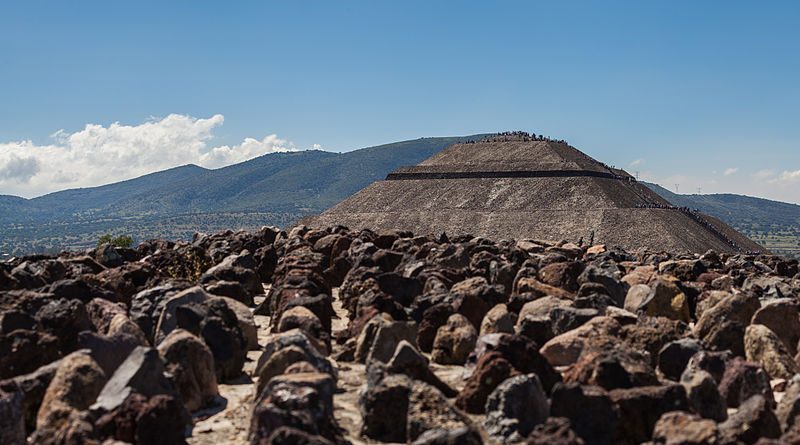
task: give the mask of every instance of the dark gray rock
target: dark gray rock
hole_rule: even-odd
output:
[[[405,340],[401,340],[396,349],[392,357],[386,365],[387,372],[391,374],[404,374],[413,379],[427,383],[437,388],[447,397],[454,397],[458,392],[439,379],[428,366],[428,360],[411,344]]]
[[[599,283],[607,290],[607,294],[612,298],[618,307],[623,307],[628,288],[627,283],[622,282],[611,269],[597,267],[593,264],[586,267],[586,269],[582,272],[578,278],[578,283],[582,285],[586,283]]]
[[[598,387],[584,386],[574,383],[558,383],[552,388],[550,416],[568,418],[575,432],[587,443],[602,444],[614,444],[617,426],[620,420],[620,412],[608,395],[606,391]]]
[[[550,310],[549,317],[551,321],[551,327],[554,335],[559,335],[571,330],[579,327],[593,318],[600,315],[600,311],[594,308],[580,309],[569,307],[557,307]]]
[[[489,396],[486,403],[486,417],[483,423],[483,428],[492,439],[501,443],[518,442],[528,436],[535,426],[544,422],[549,415],[549,409],[547,397],[536,374],[528,374],[509,378],[499,385]]]
[[[3,444],[12,445],[26,445],[25,419],[24,400],[24,393],[17,383],[13,380],[0,381],[0,438]]]
[[[131,352],[124,362],[120,365],[105,385],[97,398],[95,404],[91,406],[91,411],[99,415],[112,411],[120,406],[131,393],[138,393],[147,397],[162,394],[178,397],[173,385],[165,375],[164,365],[156,349],[139,346]]]
[[[691,338],[685,338],[668,343],[658,352],[658,369],[662,372],[664,376],[672,380],[678,380],[685,369],[690,359],[697,353],[704,349],[704,345],[698,340]]]
[[[720,394],[716,382],[709,373],[700,369],[687,369],[681,377],[681,384],[685,390],[689,404],[693,411],[702,417],[716,421],[721,422],[727,419],[727,404]]]
[[[754,395],[742,403],[736,413],[732,414],[726,421],[718,425],[722,436],[730,441],[739,441],[748,444],[753,444],[761,438],[778,438],[781,434],[780,423],[770,408],[771,402],[760,395]]]

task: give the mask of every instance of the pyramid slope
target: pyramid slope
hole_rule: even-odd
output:
[[[324,227],[340,224],[354,229],[369,228],[375,230],[402,229],[420,233],[468,234],[493,238],[519,239],[531,238],[588,242],[594,232],[594,241],[633,250],[640,248],[678,252],[703,252],[709,249],[725,252],[735,251],[727,241],[732,240],[743,250],[766,250],[718,220],[679,210],[665,208],[669,203],[645,186],[637,183],[625,171],[612,169],[564,143],[528,140],[524,137],[497,136],[481,142],[454,144],[416,166],[397,169],[383,181],[375,182],[322,214],[304,218],[300,223],[313,227]],[[700,217],[714,225],[714,231],[700,222]]]

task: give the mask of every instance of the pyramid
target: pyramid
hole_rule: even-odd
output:
[[[564,142],[541,138],[522,132],[495,135],[479,141],[454,144],[415,166],[402,167],[389,174],[385,180],[375,182],[323,213],[304,218],[300,223],[315,228],[343,225],[353,229],[367,228],[378,231],[394,229],[409,230],[416,234],[438,234],[482,236],[493,239],[537,239],[602,244],[621,247],[631,252],[641,248],[673,252],[704,252],[711,249],[721,252],[762,251],[766,250],[721,221],[693,210],[675,207],[624,171],[612,168],[592,158]]]

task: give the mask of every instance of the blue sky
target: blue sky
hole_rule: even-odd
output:
[[[673,188],[679,182],[681,192],[740,193],[800,203],[800,28],[800,4],[793,2],[409,2],[168,2],[25,2],[0,4],[0,193],[31,196],[66,187],[94,185],[189,162],[215,167],[269,151],[313,148],[341,151],[407,139],[519,129],[561,137],[592,156]],[[111,161],[132,163],[113,170]]]

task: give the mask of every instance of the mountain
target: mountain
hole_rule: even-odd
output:
[[[673,204],[699,209],[703,213],[713,216],[725,222],[755,241],[763,245],[774,253],[795,256],[800,256],[800,205],[735,194],[708,194],[702,195],[694,194],[690,195],[676,194],[657,184],[643,183],[649,188]]]
[[[128,180],[97,187],[72,189],[52,193],[28,200],[13,196],[6,195],[0,196],[0,209],[4,210],[0,215],[0,223],[18,223],[27,221],[60,220],[92,215],[102,215],[105,209],[117,202],[148,193],[165,185],[208,172],[209,170],[192,164],[161,171]]]
[[[268,154],[245,162],[214,170],[188,165],[105,186],[61,191],[28,200],[11,196],[0,196],[0,251],[19,253],[63,247],[78,248],[90,245],[103,233],[128,233],[137,241],[153,237],[177,238],[190,236],[194,230],[213,231],[229,228],[257,229],[264,225],[284,226],[305,215],[323,211],[402,165],[418,163],[454,143],[477,139],[485,135],[423,138],[340,153],[310,151]]]

